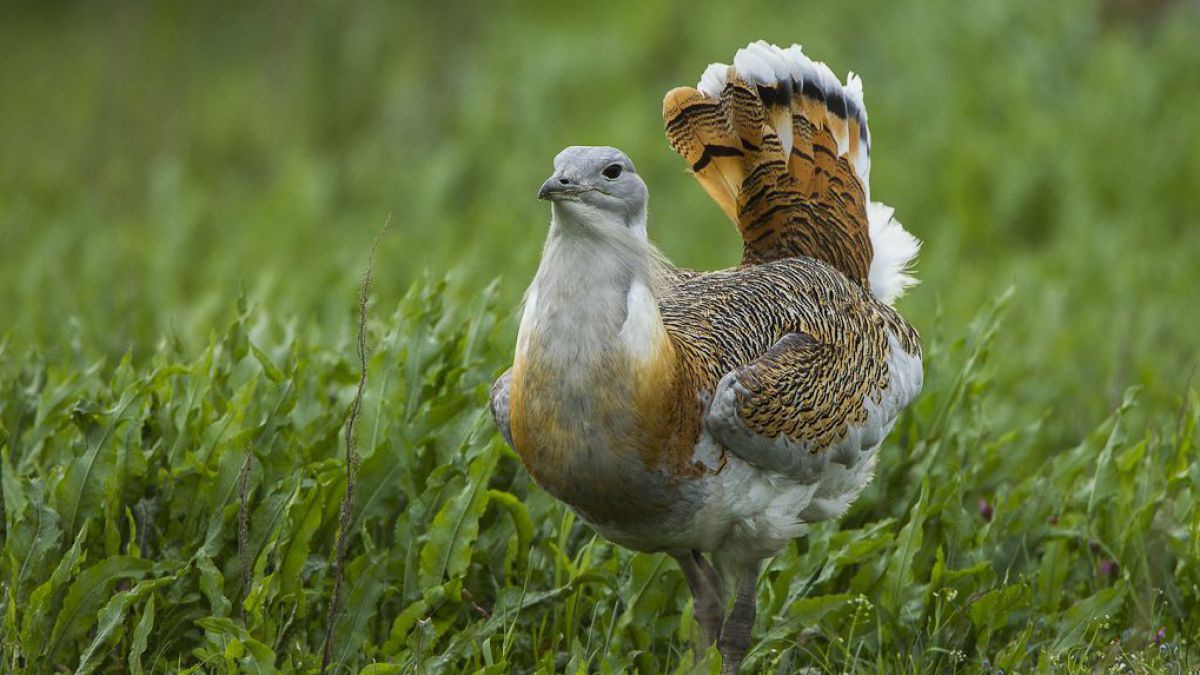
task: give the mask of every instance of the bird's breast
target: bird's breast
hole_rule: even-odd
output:
[[[588,317],[577,317],[565,324],[555,320],[571,315],[570,311],[528,305],[545,301],[545,296],[531,293],[522,322],[512,380],[510,413],[513,445],[529,472],[542,487],[596,524],[654,519],[676,508],[683,477],[670,449],[687,445],[680,432],[673,353],[648,289],[635,287],[629,290],[622,322],[588,326]]]

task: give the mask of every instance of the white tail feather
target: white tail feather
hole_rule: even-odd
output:
[[[869,271],[869,282],[872,293],[883,302],[890,305],[908,289],[919,282],[913,275],[911,267],[921,247],[921,242],[904,228],[893,216],[895,209],[879,202],[870,202],[867,208],[870,238],[873,250],[873,255]]]

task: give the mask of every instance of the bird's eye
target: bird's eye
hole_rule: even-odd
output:
[[[602,171],[602,175],[609,180],[614,180],[621,176],[622,168],[620,164],[611,164]]]

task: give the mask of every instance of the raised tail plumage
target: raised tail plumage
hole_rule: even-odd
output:
[[[888,304],[916,282],[909,270],[921,244],[892,217],[892,208],[869,201],[870,137],[860,78],[850,73],[845,87],[825,64],[808,59],[798,45],[785,49],[759,41],[736,52],[733,65],[711,64],[695,88],[675,88],[665,96],[663,112],[669,143],[687,161],[696,178],[738,228],[744,240],[743,264],[754,264],[803,255],[826,262]]]

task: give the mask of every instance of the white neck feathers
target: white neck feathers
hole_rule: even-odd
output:
[[[665,333],[652,290],[657,254],[646,239],[644,215],[632,225],[616,221],[593,209],[578,209],[574,203],[565,208],[555,205],[553,220],[536,277],[528,292],[518,340],[518,352],[528,352],[531,342],[536,345],[536,355],[529,354],[535,360],[565,366],[583,372],[587,365],[618,354],[639,359],[651,354],[654,346]]]

